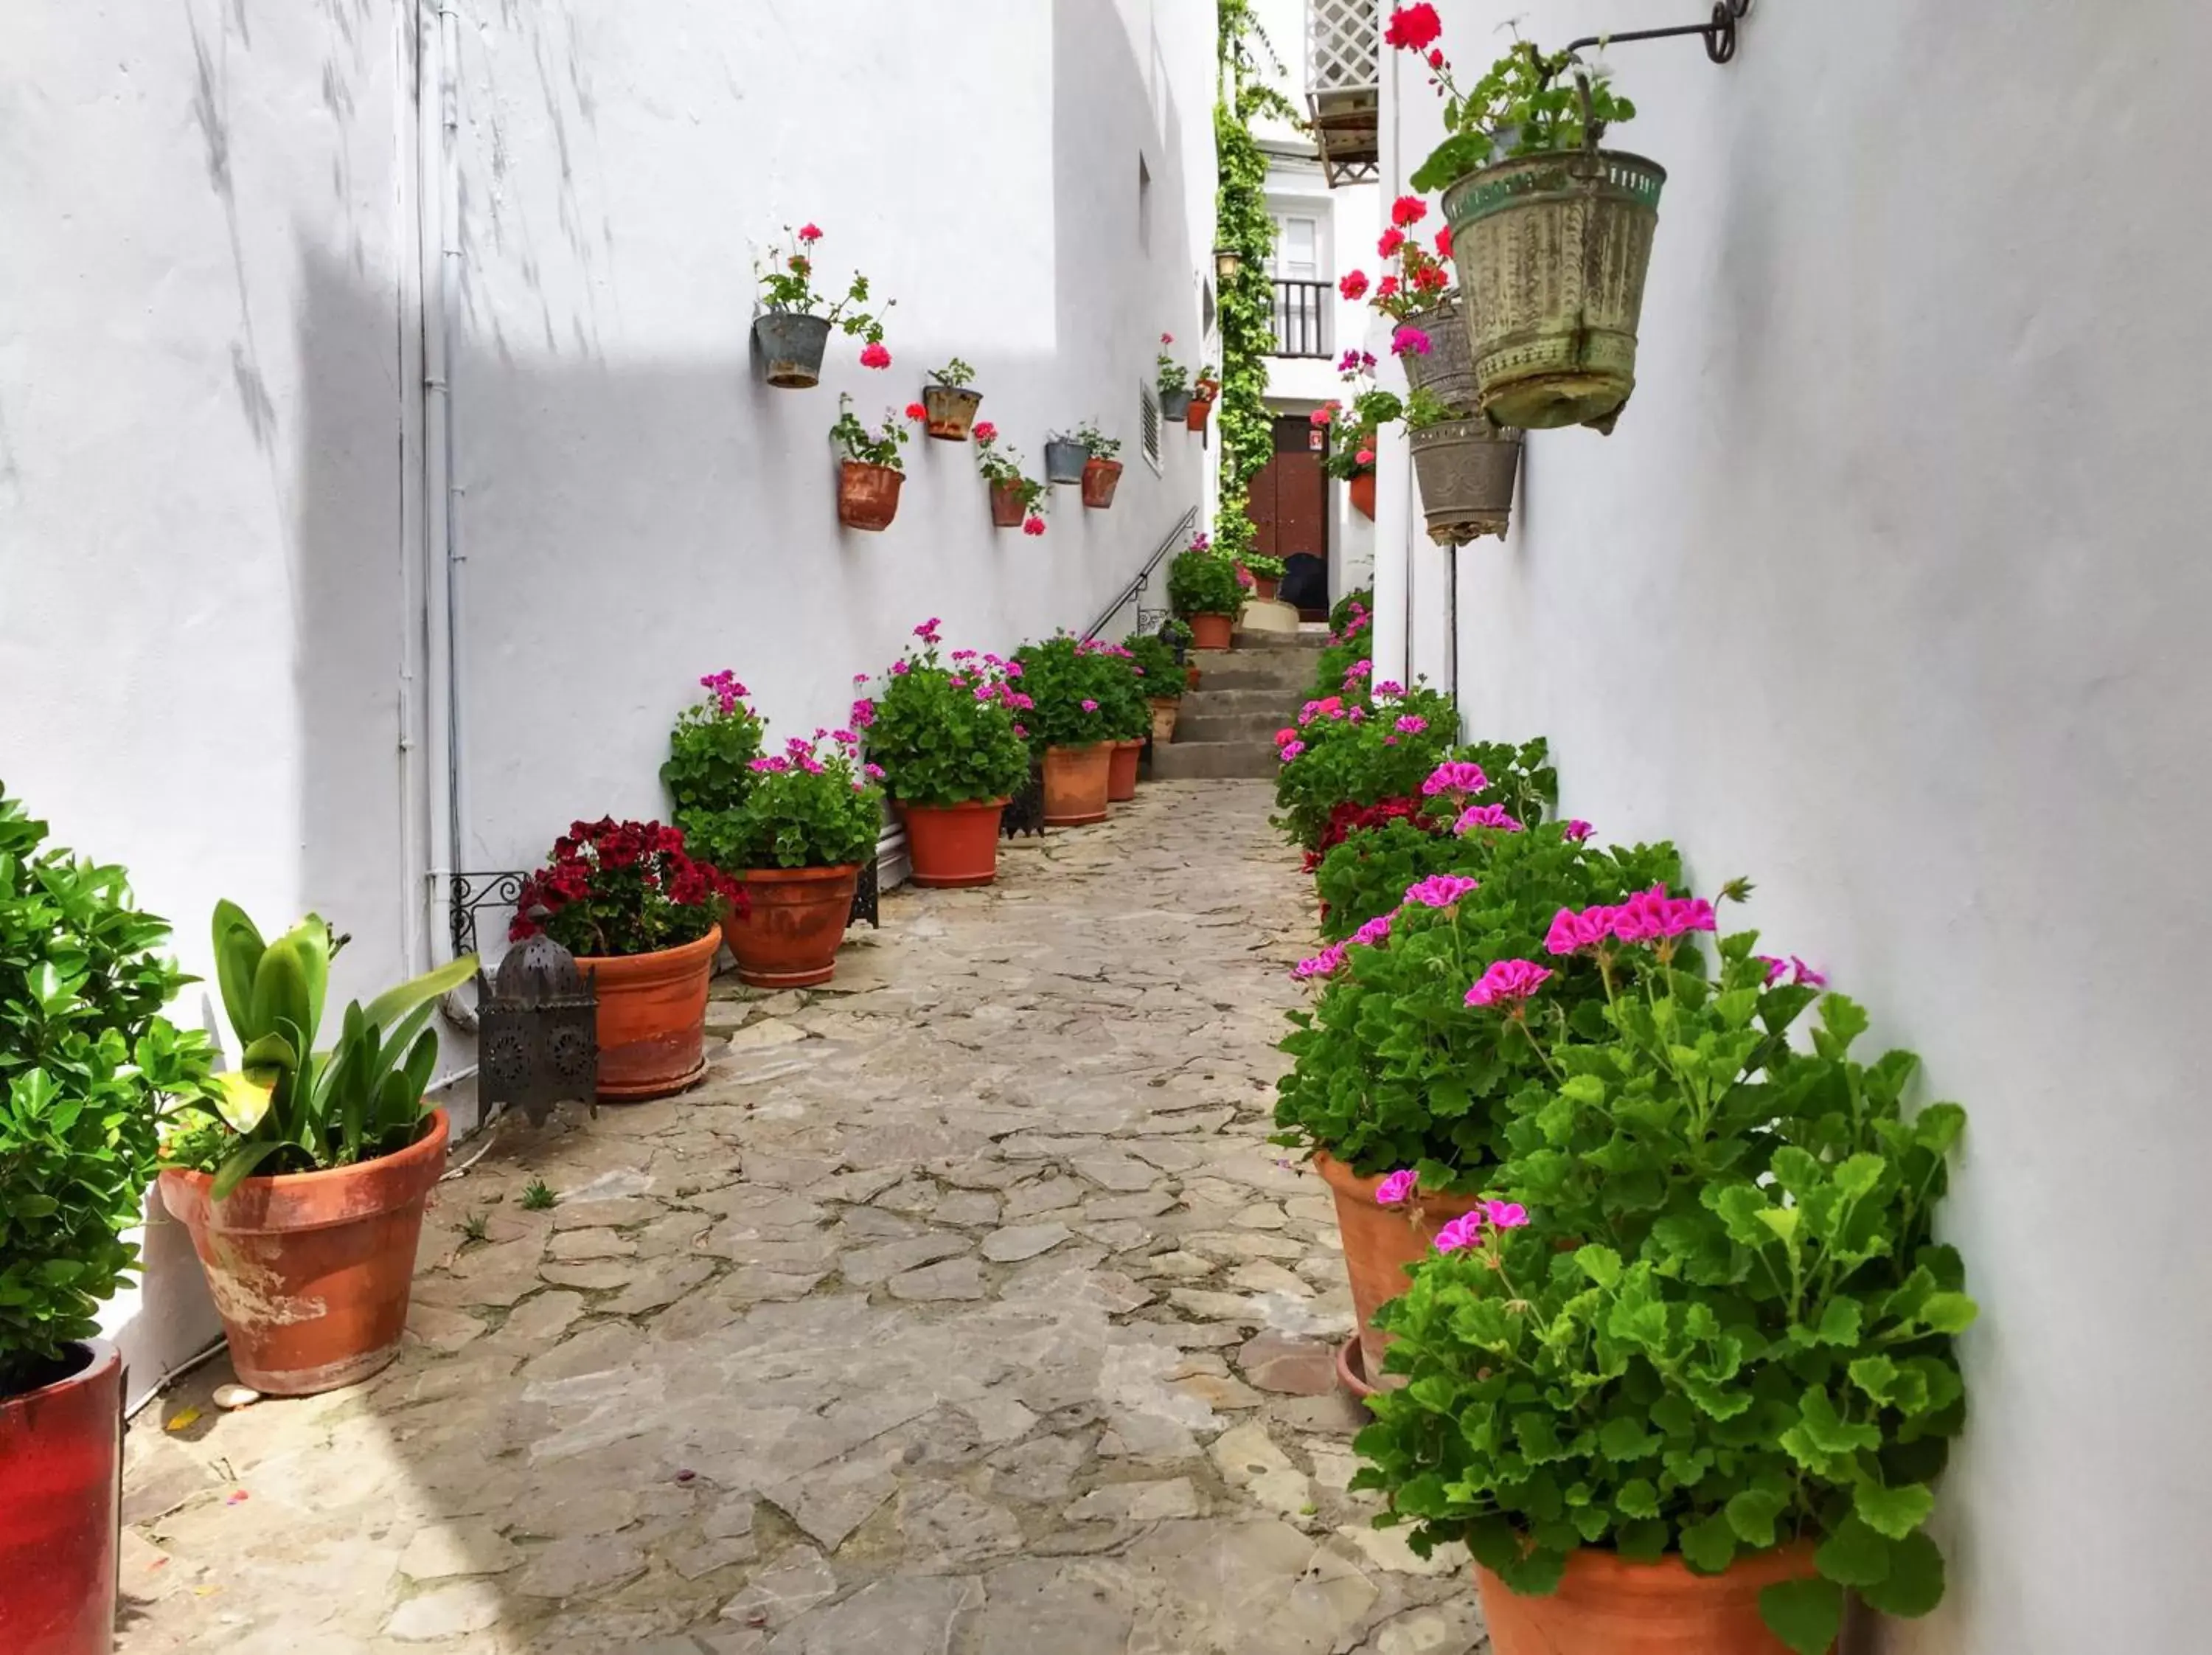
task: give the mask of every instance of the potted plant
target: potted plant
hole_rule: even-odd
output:
[[[1150,735],[1156,744],[1171,741],[1179,714],[1180,700],[1186,692],[1186,674],[1175,644],[1159,633],[1133,632],[1122,641],[1135,671],[1139,673],[1148,711]]]
[[[1428,533],[1434,543],[1457,547],[1486,534],[1504,538],[1508,528],[1522,449],[1521,430],[1498,425],[1486,415],[1457,415],[1425,386],[1407,397],[1404,415]]]
[[[1079,642],[1077,650],[1103,664],[1097,696],[1103,727],[1112,747],[1109,767],[1108,801],[1127,802],[1135,798],[1140,755],[1152,724],[1144,670],[1128,647],[1087,638]]]
[[[1457,739],[1457,713],[1452,697],[1418,684],[1409,692],[1392,682],[1369,685],[1370,663],[1362,659],[1347,667],[1342,691],[1308,701],[1300,709],[1293,727],[1277,733],[1276,825],[1291,844],[1310,853],[1317,849],[1333,812],[1340,803],[1367,804],[1418,793],[1440,764],[1453,753]]]
[[[1023,720],[1033,703],[1021,686],[1019,665],[969,650],[953,651],[949,665],[939,660],[939,623],[933,618],[914,630],[919,643],[892,666],[881,697],[855,701],[850,715],[905,827],[915,883],[926,887],[968,887],[993,882],[1003,811],[1012,794],[1028,781],[1032,765]]]
[[[1093,423],[1086,423],[1078,428],[1077,440],[1083,447],[1087,456],[1081,472],[1082,502],[1087,508],[1110,509],[1123,466],[1115,457],[1121,446],[1119,440],[1108,437]]]
[[[1437,230],[1433,252],[1419,239],[1418,225],[1429,215],[1429,204],[1418,195],[1403,195],[1393,202],[1390,226],[1383,232],[1376,250],[1386,268],[1371,287],[1365,272],[1354,270],[1340,281],[1340,292],[1347,299],[1368,298],[1369,307],[1392,321],[1391,350],[1402,363],[1410,388],[1431,390],[1446,406],[1463,415],[1476,407],[1476,387],[1466,323],[1457,293],[1450,289],[1454,238],[1449,226]],[[1355,353],[1348,352],[1340,369],[1352,364]],[[1366,368],[1372,370],[1375,359],[1366,356]]]
[[[1200,369],[1193,385],[1192,398],[1187,414],[1186,423],[1188,429],[1201,432],[1206,429],[1212,407],[1218,397],[1221,384],[1218,371],[1210,365]]]
[[[187,981],[160,952],[169,934],[165,922],[137,910],[122,868],[96,864],[46,843],[48,828],[0,794],[0,1566],[7,1580],[0,1626],[10,1647],[51,1655],[105,1655],[115,1628],[124,1371],[116,1347],[97,1337],[98,1309],[137,1266],[138,1249],[123,1238],[143,1221],[145,1190],[155,1175],[161,1099],[203,1097],[211,1068],[205,1036],[178,1030],[159,1013]]]
[[[1240,583],[1251,592],[1255,600],[1263,602],[1273,601],[1285,569],[1283,559],[1247,551],[1237,563]]]
[[[897,415],[888,411],[880,430],[872,433],[853,414],[849,395],[840,394],[841,413],[830,435],[843,451],[837,500],[838,520],[846,527],[872,532],[884,530],[896,516],[904,478],[901,451],[909,435]],[[906,417],[917,423],[926,416],[921,404],[909,405]]]
[[[1644,157],[1598,147],[1606,129],[1633,118],[1634,106],[1612,91],[1605,70],[1588,69],[1571,52],[1544,55],[1530,42],[1517,42],[1473,88],[1462,92],[1436,43],[1434,9],[1414,6],[1397,15],[1414,17],[1414,27],[1399,31],[1401,48],[1423,52],[1444,103],[1447,138],[1410,179],[1415,190],[1442,192],[1469,327],[1478,411],[1506,428],[1542,429],[1583,424],[1609,433],[1634,387],[1637,328],[1665,170]],[[1572,89],[1558,82],[1572,68]]]
[[[766,383],[779,388],[811,388],[817,384],[829,334],[833,326],[865,342],[859,359],[863,366],[880,370],[890,366],[890,355],[883,344],[884,328],[880,315],[861,308],[870,301],[868,279],[856,271],[842,297],[829,302],[813,288],[814,250],[823,233],[811,222],[793,233],[786,226],[790,248],[757,272],[765,313],[754,318],[752,335],[763,362]]]
[[[1047,481],[1054,484],[1076,484],[1084,481],[1089,451],[1079,434],[1073,436],[1058,432],[1048,434],[1045,449]]]
[[[1164,349],[1175,343],[1173,334],[1164,332],[1159,338],[1163,349],[1157,358],[1158,377],[1156,381],[1161,414],[1165,420],[1187,422],[1193,399],[1188,372]]]
[[[1805,966],[1754,955],[1754,933],[1726,937],[1712,970],[1693,939],[1717,924],[1711,904],[1653,893],[1557,916],[1540,948],[1489,959],[1467,1010],[1536,1066],[1506,1103],[1505,1159],[1491,1175],[1483,1219],[1446,1238],[1382,1320],[1396,1336],[1389,1366],[1409,1383],[1372,1401],[1376,1420],[1357,1443],[1371,1464],[1353,1484],[1384,1489],[1392,1520],[1416,1523],[1415,1549],[1462,1539],[1475,1555],[1485,1616],[1499,1655],[1585,1655],[1694,1646],[1717,1655],[1822,1654],[1837,1640],[1847,1591],[1884,1615],[1923,1615],[1943,1594],[1943,1558],[1923,1528],[1965,1400],[1954,1341],[1975,1318],[1960,1256],[1932,1233],[1965,1111],[1948,1103],[1902,1110],[1916,1059],[1900,1051],[1863,1065],[1850,1055],[1867,1016]],[[1554,1001],[1563,980],[1596,974],[1605,995],[1572,1013]],[[1792,1028],[1818,998],[1820,1025],[1802,1050]]]
[[[859,758],[856,732],[823,730],[812,739],[789,738],[782,751],[751,761],[755,781],[740,803],[729,811],[694,812],[681,819],[702,854],[738,884],[748,901],[725,918],[722,932],[743,982],[761,988],[805,987],[830,981],[849,918],[862,861],[873,859],[882,823],[882,791]]]
[[[1045,823],[1051,827],[1079,825],[1106,820],[1114,739],[1105,707],[1115,693],[1109,661],[1080,647],[1078,639],[1063,633],[1042,642],[1026,645],[1016,654],[1023,690],[1033,701],[1024,720],[1032,750],[1042,757]]]
[[[926,430],[930,437],[962,442],[969,438],[981,399],[981,392],[967,388],[974,376],[974,368],[957,356],[943,368],[930,371],[931,382],[924,387],[922,399],[926,411]]]
[[[1010,446],[1000,447],[999,429],[990,422],[981,422],[973,429],[978,471],[988,483],[994,526],[1000,528],[1020,528],[1026,534],[1037,537],[1047,532],[1044,514],[1049,505],[1049,487],[1026,476],[1018,453]]]
[[[472,955],[346,1007],[331,1047],[318,1050],[330,964],[344,940],[315,914],[269,942],[241,909],[226,900],[213,913],[212,952],[221,997],[238,1047],[238,1068],[218,1075],[210,1104],[182,1108],[165,1143],[159,1185],[164,1205],[191,1232],[240,1382],[268,1395],[305,1396],[360,1382],[393,1360],[404,1327],[422,1211],[443,1169],[448,1118],[424,1099],[439,1049],[430,1022],[437,999],[475,974]]]
[[[756,773],[750,766],[763,751],[764,724],[745,699],[751,692],[726,668],[698,679],[707,696],[679,715],[670,737],[670,756],[658,773],[671,798],[672,818],[679,824],[692,812],[724,811],[736,807],[750,790]]]
[[[746,896],[719,869],[692,858],[681,828],[605,818],[596,822],[577,821],[555,843],[547,863],[525,880],[509,938],[519,941],[542,930],[568,949],[596,986],[599,1098],[633,1102],[670,1095],[694,1086],[704,1073],[704,1015],[723,916],[744,907]]]
[[[1170,563],[1168,588],[1170,606],[1190,627],[1196,648],[1225,650],[1232,647],[1235,617],[1242,608],[1243,596],[1234,562],[1214,552],[1203,534]]]

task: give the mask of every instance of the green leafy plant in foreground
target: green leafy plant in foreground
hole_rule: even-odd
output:
[[[1943,1593],[1943,1559],[1923,1528],[1965,1402],[1954,1341],[1975,1318],[1959,1255],[1933,1240],[1931,1222],[1966,1115],[1954,1104],[1932,1104],[1908,1120],[1900,1100],[1917,1060],[1900,1051],[1863,1064],[1850,1056],[1867,1019],[1852,1001],[1828,995],[1806,1051],[1788,1037],[1817,994],[1810,976],[1753,954],[1753,933],[1726,938],[1715,978],[1667,928],[1633,929],[1634,902],[1551,939],[1601,976],[1604,999],[1562,1006],[1534,958],[1492,962],[1487,1017],[1532,1053],[1539,1072],[1508,1099],[1507,1155],[1492,1183],[1509,1201],[1450,1235],[1380,1320],[1396,1335],[1389,1365],[1408,1382],[1373,1399],[1377,1419],[1357,1440],[1370,1464],[1353,1485],[1386,1491],[1386,1522],[1413,1522],[1416,1550],[1460,1538],[1515,1591],[1551,1591],[1574,1549],[1605,1546],[1633,1561],[1675,1553],[1701,1574],[1793,1540],[1812,1544],[1815,1576],[1766,1588],[1760,1606],[1770,1629],[1800,1655],[1820,1655],[1837,1634],[1847,1589],[1888,1615],[1925,1615]]]
[[[1243,607],[1243,593],[1234,561],[1205,546],[1194,545],[1170,561],[1167,589],[1170,605],[1179,618],[1208,613],[1235,617]]]

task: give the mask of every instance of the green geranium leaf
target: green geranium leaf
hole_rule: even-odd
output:
[[[1814,1579],[1783,1582],[1764,1588],[1759,1597],[1760,1614],[1769,1629],[1796,1655],[1827,1655],[1841,1630],[1844,1596],[1842,1586],[1826,1579]]]
[[[1929,1295],[1919,1311],[1919,1319],[1936,1332],[1949,1335],[1962,1333],[1973,1323],[1978,1314],[1978,1306],[1972,1299],[1962,1293],[1940,1292]]]
[[[1862,1482],[1854,1491],[1853,1504],[1856,1516],[1875,1530],[1896,1541],[1917,1530],[1933,1512],[1934,1496],[1926,1486],[1916,1483],[1886,1488],[1871,1482]]]
[[[1680,1540],[1683,1558],[1694,1572],[1708,1575],[1720,1573],[1733,1561],[1737,1551],[1736,1536],[1725,1513],[1716,1513],[1703,1521],[1683,1529]]]
[[[1755,1550],[1765,1549],[1775,1544],[1775,1523],[1789,1503],[1786,1495],[1769,1489],[1752,1488],[1738,1493],[1729,1500],[1723,1511],[1730,1527],[1745,1546]]]
[[[1917,1618],[1931,1611],[1942,1598],[1945,1588],[1945,1565],[1940,1550],[1924,1531],[1915,1531],[1891,1545],[1889,1571],[1882,1581],[1858,1588],[1867,1604],[1881,1613],[1903,1618]]]
[[[1620,1524],[1614,1531],[1615,1549],[1624,1560],[1632,1562],[1656,1562],[1666,1554],[1670,1538],[1669,1524],[1662,1520],[1641,1520]]]
[[[1820,1546],[1814,1559],[1822,1576],[1845,1586],[1862,1587],[1878,1583],[1887,1578],[1891,1565],[1892,1542],[1856,1516],[1847,1516]]]
[[[1820,1344],[1845,1348],[1856,1346],[1861,1339],[1862,1308],[1857,1300],[1848,1298],[1838,1298],[1830,1301],[1825,1309],[1814,1336]]]

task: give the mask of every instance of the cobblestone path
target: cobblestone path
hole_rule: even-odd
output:
[[[858,933],[824,989],[714,1003],[716,1055],[707,1085],[680,1099],[501,1128],[489,1155],[441,1188],[424,1235],[408,1347],[392,1368],[353,1390],[222,1413],[210,1398],[228,1370],[213,1364],[133,1424],[125,1499],[124,1654],[349,1655],[399,1650],[629,1655],[1464,1655],[1481,1644],[1463,1565],[1416,1560],[1346,1491],[1359,1411],[1333,1388],[1328,1351],[1352,1319],[1324,1188],[1266,1142],[1290,965],[1312,946],[1306,884],[1267,830],[1265,782],[1152,785],[1107,824],[1010,845],[993,889],[887,896],[880,934]],[[549,1211],[524,1210],[522,1190],[541,1177],[560,1197]]]

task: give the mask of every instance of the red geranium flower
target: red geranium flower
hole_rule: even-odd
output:
[[[1425,3],[1401,8],[1392,13],[1385,30],[1384,41],[1395,48],[1426,52],[1441,35],[1442,25],[1434,4]]]
[[[1042,516],[1032,514],[1026,518],[1023,525],[1023,532],[1029,536],[1041,536],[1046,532],[1047,526],[1045,520]]]
[[[1445,56],[1439,48],[1431,52],[1428,58],[1428,63],[1432,70],[1441,73],[1447,68],[1447,62]]]
[[[908,404],[904,411],[906,418],[918,422],[927,421],[927,407],[919,401]]]
[[[797,233],[799,240],[805,243],[811,244],[821,239],[823,235],[822,230],[811,222],[800,228]]]
[[[861,350],[859,359],[862,366],[875,369],[887,368],[891,363],[891,355],[881,343],[871,343]]]
[[[1379,254],[1385,259],[1395,257],[1407,240],[1403,230],[1395,227],[1385,230],[1378,241],[1377,249]]]
[[[1425,217],[1428,210],[1427,204],[1418,196],[1406,195],[1396,198],[1393,204],[1391,216],[1394,225],[1402,228],[1408,227]]]
[[[1340,293],[1346,301],[1357,301],[1364,295],[1369,288],[1369,279],[1363,271],[1354,270],[1345,276],[1340,282]]]
[[[1395,296],[1399,291],[1400,284],[1397,276],[1390,275],[1383,277],[1376,287],[1377,298],[1387,299]]]
[[[1436,246],[1438,255],[1442,258],[1448,259],[1452,258],[1453,237],[1451,228],[1448,225],[1439,228],[1436,237]]]

